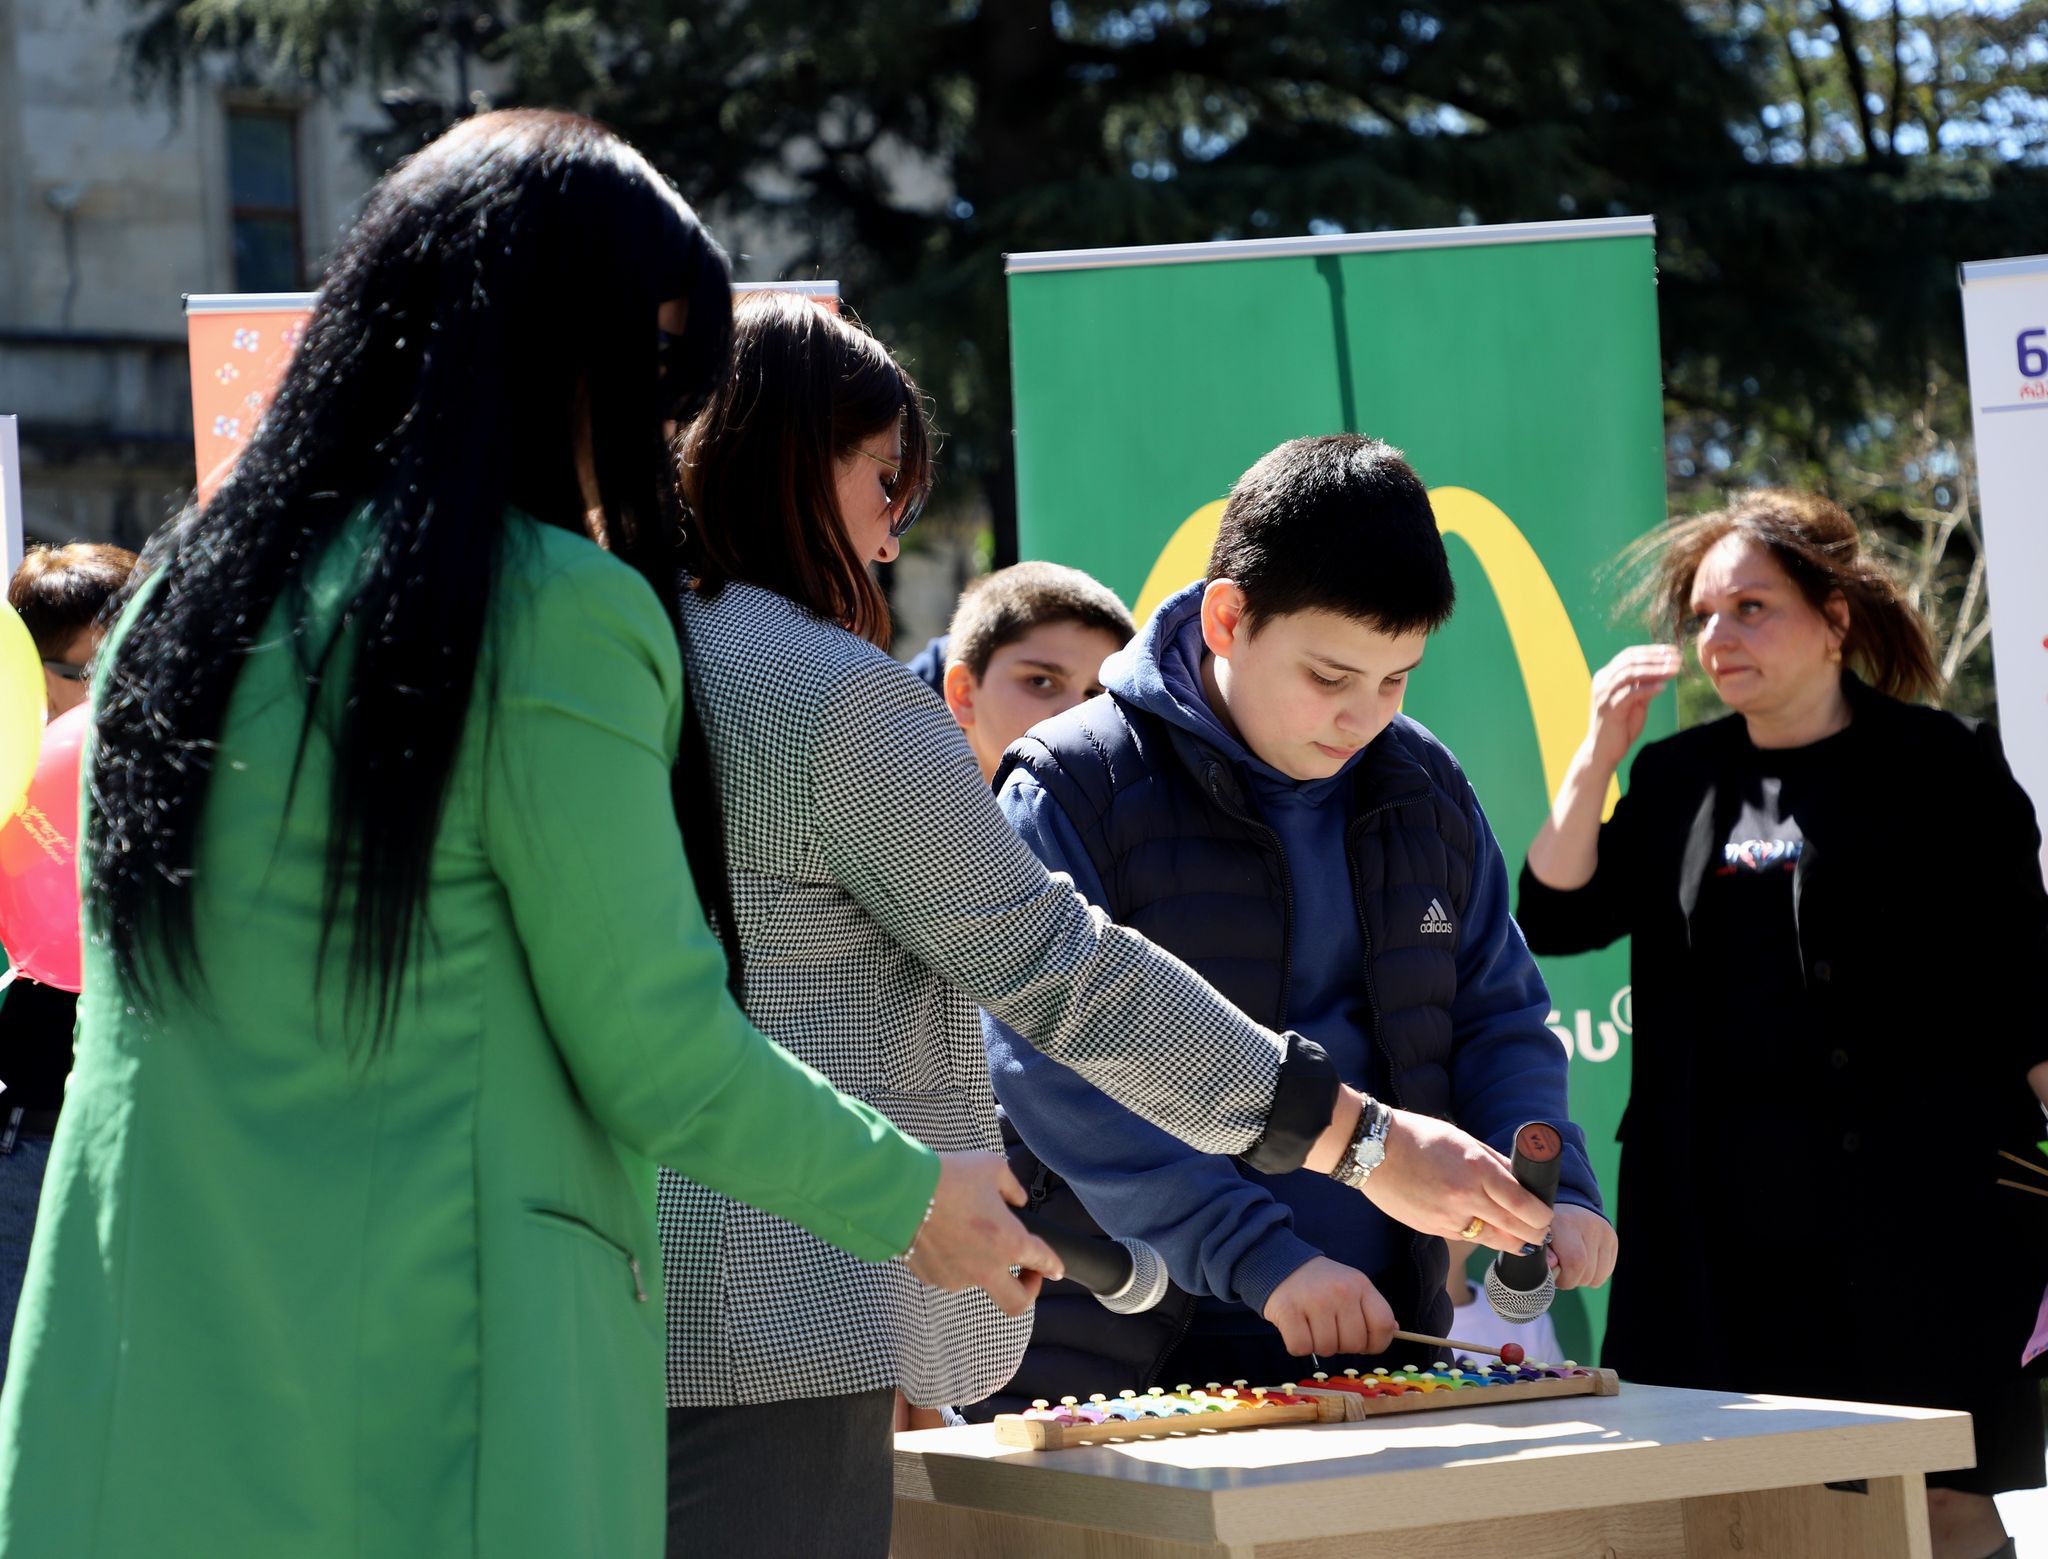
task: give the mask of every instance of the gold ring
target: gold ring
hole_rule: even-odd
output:
[[[1472,1241],[1477,1239],[1485,1227],[1483,1219],[1475,1215],[1464,1228],[1460,1230],[1458,1236],[1461,1240]]]

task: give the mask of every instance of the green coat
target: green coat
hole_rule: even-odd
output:
[[[752,1030],[724,993],[722,961],[692,891],[668,790],[684,694],[677,644],[646,582],[580,537],[512,516],[485,666],[435,846],[418,994],[375,1059],[343,1037],[341,954],[320,981],[316,949],[329,822],[323,739],[316,729],[295,799],[286,801],[306,685],[276,626],[242,671],[225,723],[198,845],[194,908],[206,983],[192,999],[166,992],[153,1019],[124,1004],[104,949],[89,946],[76,1065],[53,1150],[0,1413],[0,1553],[25,1559],[527,1556],[658,1559],[664,1528],[663,1307],[651,1159],[791,1220],[864,1259],[888,1260],[911,1241],[936,1182],[935,1157]],[[313,584],[315,621],[334,621],[361,548],[343,541]]]

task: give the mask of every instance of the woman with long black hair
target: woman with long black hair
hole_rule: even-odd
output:
[[[661,1308],[651,1160],[659,1158],[870,1263],[917,1248],[909,1269],[939,1287],[986,1281],[1016,1310],[1029,1296],[1007,1267],[1057,1265],[1002,1205],[1023,1195],[995,1161],[938,1158],[752,1030],[725,993],[726,964],[700,913],[676,820],[703,806],[701,765],[674,768],[684,717],[665,422],[689,414],[728,358],[728,271],[686,204],[631,148],[588,120],[528,110],[470,119],[386,179],[339,250],[276,400],[228,483],[151,546],[148,578],[100,658],[87,816],[86,965],[74,1075],[59,1125],[0,1413],[0,1551],[10,1555],[639,1556],[661,1550]]]

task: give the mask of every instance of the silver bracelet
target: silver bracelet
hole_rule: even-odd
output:
[[[1368,1095],[1364,1101],[1357,1126],[1351,1140],[1330,1177],[1351,1189],[1362,1189],[1368,1179],[1385,1159],[1386,1139],[1392,1120],[1392,1110]]]
[[[912,1243],[904,1251],[900,1259],[907,1261],[916,1255],[916,1241],[936,1209],[936,1194],[928,1203],[926,1211],[920,1221],[918,1230],[914,1233]]]

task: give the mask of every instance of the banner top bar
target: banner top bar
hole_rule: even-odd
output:
[[[736,295],[767,291],[789,292],[809,297],[826,297],[837,299],[841,296],[841,284],[836,279],[780,282],[733,282],[730,288]]]
[[[311,309],[318,294],[306,292],[302,293],[184,294],[185,309],[188,314],[231,312],[301,312]]]
[[[2048,273],[2048,254],[2003,259],[1960,263],[1959,274],[1961,284],[2042,273]]]
[[[317,293],[223,294],[185,294],[184,302],[187,314],[227,312],[289,312],[309,310],[315,304]],[[744,282],[732,284],[732,291],[737,294],[761,291],[784,291],[811,297],[840,298],[842,285],[836,279],[782,282]]]
[[[1005,255],[1005,273],[1252,259],[1310,257],[1349,253],[1608,238],[1655,236],[1654,218],[1647,215],[1565,221],[1465,226],[1417,230],[1337,234],[1116,248],[1046,251]]]

